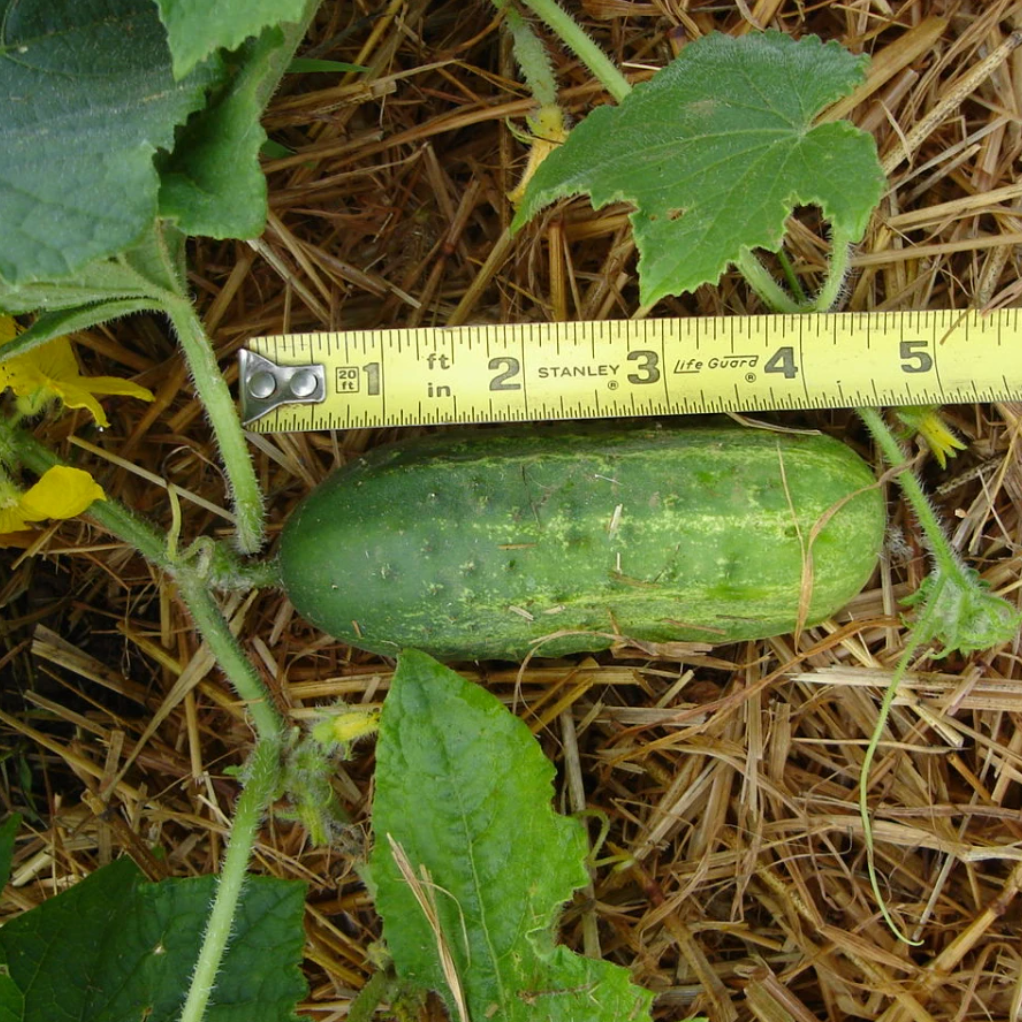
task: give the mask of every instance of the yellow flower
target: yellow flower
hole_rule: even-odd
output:
[[[95,395],[121,395],[152,401],[154,396],[149,390],[132,382],[114,377],[81,377],[69,338],[59,337],[0,364],[0,390],[9,386],[22,400],[21,409],[28,414],[38,413],[49,400],[60,399],[66,407],[87,409],[101,428],[110,425]],[[11,341],[18,331],[11,317],[0,317],[0,345]]]
[[[104,492],[88,472],[70,467],[56,466],[47,470],[29,490],[20,493],[10,482],[0,478],[0,534],[17,532],[25,529],[29,523],[51,518],[65,519],[75,517],[87,509],[95,500],[106,500]]]
[[[957,451],[966,449],[966,445],[956,437],[942,417],[938,408],[934,406],[907,406],[894,410],[897,417],[906,425],[921,437],[942,468],[946,467],[947,457],[954,457]]]

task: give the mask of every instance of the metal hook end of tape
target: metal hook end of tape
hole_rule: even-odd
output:
[[[239,387],[242,423],[246,425],[255,421],[279,407],[291,404],[321,404],[326,399],[326,379],[325,366],[321,364],[294,366],[280,366],[264,356],[247,349],[241,349],[238,354],[239,362]]]

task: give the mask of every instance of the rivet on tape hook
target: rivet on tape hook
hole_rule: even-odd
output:
[[[239,353],[241,418],[244,424],[252,422],[278,407],[289,404],[315,404],[323,402],[326,396],[326,381],[325,368],[321,363],[298,366],[280,366],[259,354],[242,348]]]

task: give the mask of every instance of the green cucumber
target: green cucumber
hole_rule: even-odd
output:
[[[521,658],[531,651],[546,656],[608,648],[617,636],[646,641],[699,640],[715,644],[788,633],[797,626],[803,589],[811,593],[803,622],[813,625],[837,612],[866,584],[875,569],[885,530],[884,503],[872,471],[849,447],[824,435],[784,433],[733,426],[682,428],[596,424],[563,427],[522,427],[434,435],[374,450],[336,472],[302,502],[284,528],[279,557],[283,584],[297,611],[313,625],[355,647],[386,655],[411,646],[440,658]]]

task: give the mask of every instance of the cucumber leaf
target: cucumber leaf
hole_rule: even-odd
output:
[[[210,876],[148,883],[130,859],[120,859],[99,870],[70,889],[6,923],[0,931],[0,959],[7,964],[0,977],[0,1022],[51,1022],[55,1019],[87,1019],[91,1022],[119,1022],[130,1019],[175,1022],[181,1012],[217,878]],[[279,1022],[295,1018],[295,1007],[307,988],[300,967],[303,944],[304,884],[265,877],[249,877],[246,883],[229,944],[205,1018],[207,1022]]]
[[[285,22],[301,22],[307,0],[155,0],[168,35],[175,77],[182,78],[207,57],[220,49],[233,50],[250,37],[257,36],[267,27]]]
[[[264,230],[267,208],[267,183],[259,163],[260,150],[267,137],[259,121],[264,107],[294,51],[282,31],[274,26],[242,46],[230,85],[204,110],[192,118],[181,134],[174,152],[161,166],[160,215],[172,219],[185,234],[224,238],[255,238]]]
[[[444,994],[453,1019],[459,1016],[441,965],[437,936],[394,857],[403,853],[416,876],[427,871],[422,890],[434,902],[439,929],[448,948],[470,1018],[522,1022],[613,1022],[649,1020],[650,993],[630,983],[628,971],[614,964],[582,957],[554,943],[554,925],[564,902],[587,881],[585,832],[579,821],[556,814],[551,807],[553,770],[526,726],[490,694],[420,652],[403,652],[381,718],[373,810],[374,844],[369,875],[384,924],[384,936],[400,979]]]
[[[223,77],[220,61],[209,61],[178,82],[172,76],[165,33],[151,0],[0,0],[0,238],[0,276],[12,285],[68,277],[92,261],[113,255],[137,242],[156,218],[159,181],[153,158],[157,150],[173,148],[176,128],[205,103],[207,89]]]
[[[267,184],[258,159],[268,138],[259,121],[264,109],[292,61],[319,0],[304,0],[300,19],[265,28],[258,37],[247,40],[231,57],[232,77],[229,85],[200,113],[195,115],[181,134],[173,154],[163,166],[160,199],[161,215],[173,219],[184,234],[226,238],[255,238],[264,230],[267,210]]]
[[[21,1022],[24,1018],[24,997],[16,985],[7,974],[7,965],[5,952],[0,948],[0,1022]]]
[[[548,203],[562,197],[587,193],[596,209],[615,201],[630,201],[636,208],[630,217],[639,254],[640,297],[644,305],[713,282],[748,248],[780,249],[786,218],[796,205],[820,205],[825,217],[854,241],[860,240],[886,184],[872,138],[848,122],[812,123],[822,109],[853,90],[863,80],[866,58],[854,56],[834,41],[825,44],[813,35],[797,40],[775,30],[734,38],[714,32],[686,46],[678,57],[646,83],[636,86],[618,106],[597,108],[543,161],[531,181],[511,227],[518,229]]]

